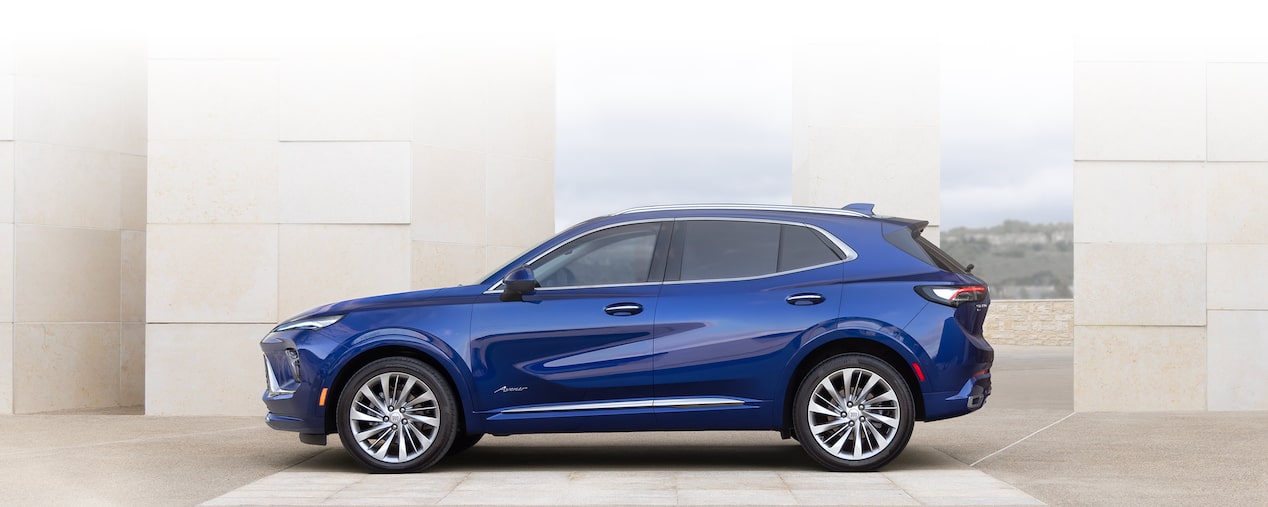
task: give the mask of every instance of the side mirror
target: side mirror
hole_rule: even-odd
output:
[[[510,271],[503,280],[503,287],[500,300],[505,302],[516,301],[522,301],[522,296],[526,294],[532,294],[538,286],[532,270],[525,266],[523,266]]]

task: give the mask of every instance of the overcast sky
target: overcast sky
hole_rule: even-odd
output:
[[[789,203],[791,199],[791,74],[789,50],[768,44],[712,43],[697,40],[655,44],[590,41],[583,43],[560,41],[557,56],[556,228],[566,227],[586,218],[640,205],[691,202]],[[1072,220],[1072,56],[1069,50],[1050,45],[999,49],[991,43],[980,47],[941,47],[940,95],[942,143],[942,226],[991,226],[1008,219],[1048,222]]]

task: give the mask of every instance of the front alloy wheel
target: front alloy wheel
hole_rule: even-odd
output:
[[[804,378],[798,390],[794,408],[795,432],[804,449],[818,462],[833,471],[857,471],[874,470],[884,465],[901,453],[911,435],[914,409],[910,390],[903,378],[888,364],[874,357],[860,354],[848,354],[831,358],[819,365]]]
[[[454,439],[457,425],[454,398],[445,381],[435,369],[421,362],[406,358],[386,358],[371,363],[359,370],[350,380],[343,391],[338,406],[340,438],[346,450],[372,472],[400,473],[420,471],[433,465],[445,456]]]

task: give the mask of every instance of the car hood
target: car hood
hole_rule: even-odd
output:
[[[318,316],[345,314],[359,311],[458,303],[470,302],[473,298],[483,292],[482,288],[474,286],[460,286],[447,288],[423,290],[366,297],[337,302],[313,308],[286,319],[283,323],[291,322]]]

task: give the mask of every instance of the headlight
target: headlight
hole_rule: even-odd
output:
[[[341,315],[305,319],[281,324],[274,328],[272,332],[279,332],[298,329],[305,330],[312,330],[321,329],[337,322],[344,316]]]

